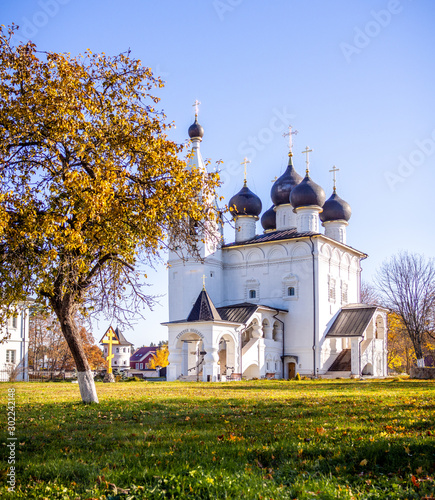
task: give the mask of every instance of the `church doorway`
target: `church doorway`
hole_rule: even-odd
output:
[[[232,374],[236,371],[236,349],[235,342],[232,336],[228,334],[224,334],[219,341],[219,349],[218,353],[219,359],[219,366],[220,380],[224,381],[230,378]]]
[[[181,351],[182,355],[181,375],[191,380],[198,380],[202,378],[205,352],[202,338],[193,332],[185,335],[180,339],[182,343],[182,347]]]
[[[288,379],[294,379],[296,375],[296,364],[293,362],[289,362],[288,365]]]

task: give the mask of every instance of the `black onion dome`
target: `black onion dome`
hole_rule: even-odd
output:
[[[261,213],[262,207],[262,203],[259,197],[254,193],[245,185],[244,185],[241,190],[230,199],[229,203],[229,207],[230,211],[233,216],[248,215],[253,216],[257,216]]]
[[[272,205],[268,210],[264,212],[261,218],[261,223],[264,230],[275,230],[276,228],[276,213],[274,210],[274,205]]]
[[[321,207],[324,205],[326,197],[324,190],[310,178],[308,172],[304,179],[291,191],[290,196],[290,201],[291,205],[295,208],[306,206],[316,205]]]
[[[202,126],[198,123],[196,116],[193,124],[189,127],[188,132],[189,136],[191,139],[196,138],[202,138],[204,134],[204,130]]]
[[[275,205],[279,205],[286,204],[290,203],[289,199],[291,190],[302,181],[303,178],[296,172],[293,166],[292,160],[292,156],[290,156],[288,165],[286,170],[275,182],[272,187],[271,191],[271,195],[272,201]]]
[[[347,222],[351,216],[351,208],[349,204],[341,198],[334,192],[329,199],[325,202],[323,206],[323,210],[320,214],[320,220],[323,222],[332,221],[343,220]]]

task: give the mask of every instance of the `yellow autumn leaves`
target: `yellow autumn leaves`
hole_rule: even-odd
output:
[[[184,148],[167,139],[165,131],[171,126],[164,122],[165,116],[156,109],[157,98],[149,94],[153,87],[162,87],[162,82],[153,76],[151,70],[125,54],[111,57],[89,51],[80,56],[50,53],[40,56],[31,42],[19,47],[11,46],[10,35],[0,29],[0,233],[4,250],[4,279],[24,266],[29,269],[28,282],[19,284],[25,289],[50,297],[79,290],[80,302],[98,275],[100,285],[105,286],[107,278],[114,295],[136,279],[131,273],[138,260],[149,262],[166,246],[169,233],[191,245],[192,236],[186,229],[188,220],[209,220],[212,224],[218,216],[212,204],[204,208],[205,200],[214,199],[218,176],[186,168],[186,161],[179,157]],[[113,266],[109,278],[101,272]]]

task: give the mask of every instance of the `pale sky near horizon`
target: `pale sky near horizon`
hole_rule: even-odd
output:
[[[299,133],[293,137],[295,169],[302,175],[305,167],[302,151],[307,146],[314,150],[310,157],[311,178],[323,187],[328,198],[332,191],[331,167],[337,165],[337,192],[351,205],[353,213],[348,228],[348,244],[370,255],[363,263],[363,280],[370,281],[381,263],[399,250],[424,253],[428,258],[434,255],[435,240],[431,213],[435,180],[435,59],[432,54],[435,44],[435,4],[429,0],[368,0],[361,2],[342,0],[276,0],[267,2],[259,0],[125,0],[121,1],[49,0],[7,0],[0,5],[1,25],[20,24],[22,40],[31,39],[41,51],[81,53],[87,49],[112,55],[128,50],[167,82],[165,88],[159,91],[160,107],[177,127],[170,131],[170,137],[180,143],[188,140],[187,130],[194,117],[193,101],[200,100],[199,121],[206,130],[200,150],[213,164],[221,159],[222,194],[226,201],[243,186],[243,168],[240,163],[246,155],[252,162],[248,168],[248,186],[262,198],[263,211],[269,209],[271,180],[284,171],[287,161],[287,139],[282,137],[290,123]],[[159,325],[167,319],[167,300],[163,295],[160,306],[146,313],[147,320],[124,332],[127,339],[139,346],[167,338],[166,328]],[[153,292],[157,295],[167,294],[166,270],[163,264],[149,274]],[[103,319],[94,325],[93,335],[99,340],[109,324]],[[227,242],[234,239],[233,230],[225,232]],[[263,232],[259,222],[256,233]]]

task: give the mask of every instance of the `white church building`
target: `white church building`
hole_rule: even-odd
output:
[[[184,258],[174,251],[169,255],[169,322],[163,323],[168,327],[169,353],[168,380],[220,381],[259,378],[293,378],[296,374],[329,377],[360,375],[387,376],[387,310],[374,306],[360,303],[361,260],[368,256],[346,244],[346,230],[351,214],[350,205],[337,195],[334,181],[333,193],[327,200],[323,189],[310,178],[307,147],[306,175],[302,178],[294,169],[290,131],[288,168],[275,182],[271,190],[272,206],[261,215],[262,233],[257,235],[257,225],[262,209],[262,201],[247,186],[246,177],[242,188],[228,203],[235,227],[234,242],[224,242],[222,227],[216,227],[216,238],[200,244],[201,260],[191,257]],[[199,147],[205,132],[196,117],[188,132],[193,146],[190,164],[206,170]]]
[[[29,377],[28,370],[29,327],[29,307],[30,301],[17,304],[14,315],[9,318],[7,326],[0,333],[0,381],[27,381]]]

